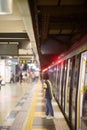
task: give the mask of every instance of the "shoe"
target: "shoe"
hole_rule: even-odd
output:
[[[47,116],[47,119],[53,119],[55,117],[51,116]]]

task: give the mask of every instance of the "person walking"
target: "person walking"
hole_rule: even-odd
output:
[[[19,83],[21,84],[23,80],[23,76],[22,72],[19,72]]]
[[[2,80],[2,76],[0,74],[0,89],[1,91]]]
[[[48,74],[45,74],[44,77],[43,90],[44,88],[44,96],[46,100],[46,118],[48,119],[52,119],[54,117],[54,113],[52,105],[52,96],[53,98],[52,93],[52,85],[49,79],[49,78]]]
[[[13,82],[14,84],[14,75],[11,71],[11,74],[10,83]]]

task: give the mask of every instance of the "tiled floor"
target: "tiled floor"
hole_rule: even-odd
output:
[[[70,130],[59,108],[57,104],[54,99],[52,103],[53,104],[54,112],[54,119],[52,119],[48,120],[48,119],[42,117],[45,115],[45,105],[43,97],[42,87],[40,82],[36,82],[28,84],[26,83],[21,84],[23,85],[17,84],[7,84],[1,88],[0,93],[0,130],[36,130]],[[38,92],[37,90],[38,88]],[[30,126],[31,124],[31,128]]]
[[[8,125],[9,124],[10,126],[11,121],[13,121],[16,115],[17,115],[17,111],[19,111],[21,107],[22,103],[23,105],[23,100],[21,100],[21,98],[24,94],[29,88],[29,84],[24,84],[20,85],[19,83],[15,84],[6,84],[4,87],[3,85],[0,91],[0,126]],[[10,123],[6,123],[8,124],[5,123],[9,121]],[[18,107],[17,105],[18,103]],[[17,109],[19,110],[16,110]]]
[[[67,122],[66,122],[64,117],[59,108],[57,103],[56,103],[54,99],[53,99],[52,103],[54,111],[54,118],[53,119],[49,119],[43,118],[45,114],[45,104],[43,96],[42,87],[38,94],[36,107],[35,112],[33,124],[33,126],[32,130],[40,130],[38,129],[42,130],[70,130],[70,129],[67,124]],[[38,120],[38,124],[37,122]],[[37,129],[35,129],[36,127]]]

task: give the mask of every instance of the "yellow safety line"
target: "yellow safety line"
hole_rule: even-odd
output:
[[[41,97],[38,97],[38,100],[41,99],[43,100],[45,98]],[[43,96],[43,95],[42,94],[42,96]]]
[[[35,112],[34,116],[35,115],[37,117],[43,117],[45,114],[45,112]]]
[[[48,130],[45,128],[33,128],[35,129],[31,129],[34,130]]]
[[[37,106],[45,106],[45,104],[40,102],[37,102]]]
[[[37,100],[38,93],[39,89],[39,85],[38,87],[37,85],[34,97],[32,103],[31,107],[29,112],[28,119],[26,126],[26,130],[32,130],[32,125],[34,117],[35,109],[36,104]]]

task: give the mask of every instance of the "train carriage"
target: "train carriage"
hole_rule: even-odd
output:
[[[47,71],[48,71],[50,79],[52,83],[53,87],[53,92],[54,96],[62,111],[66,119],[69,124],[71,129],[74,130],[87,130],[87,39],[85,36],[84,38],[79,41],[81,42],[76,43],[69,51],[64,54],[61,55],[59,59],[58,57],[58,61],[52,63],[48,68],[44,69],[42,73],[44,73]]]

